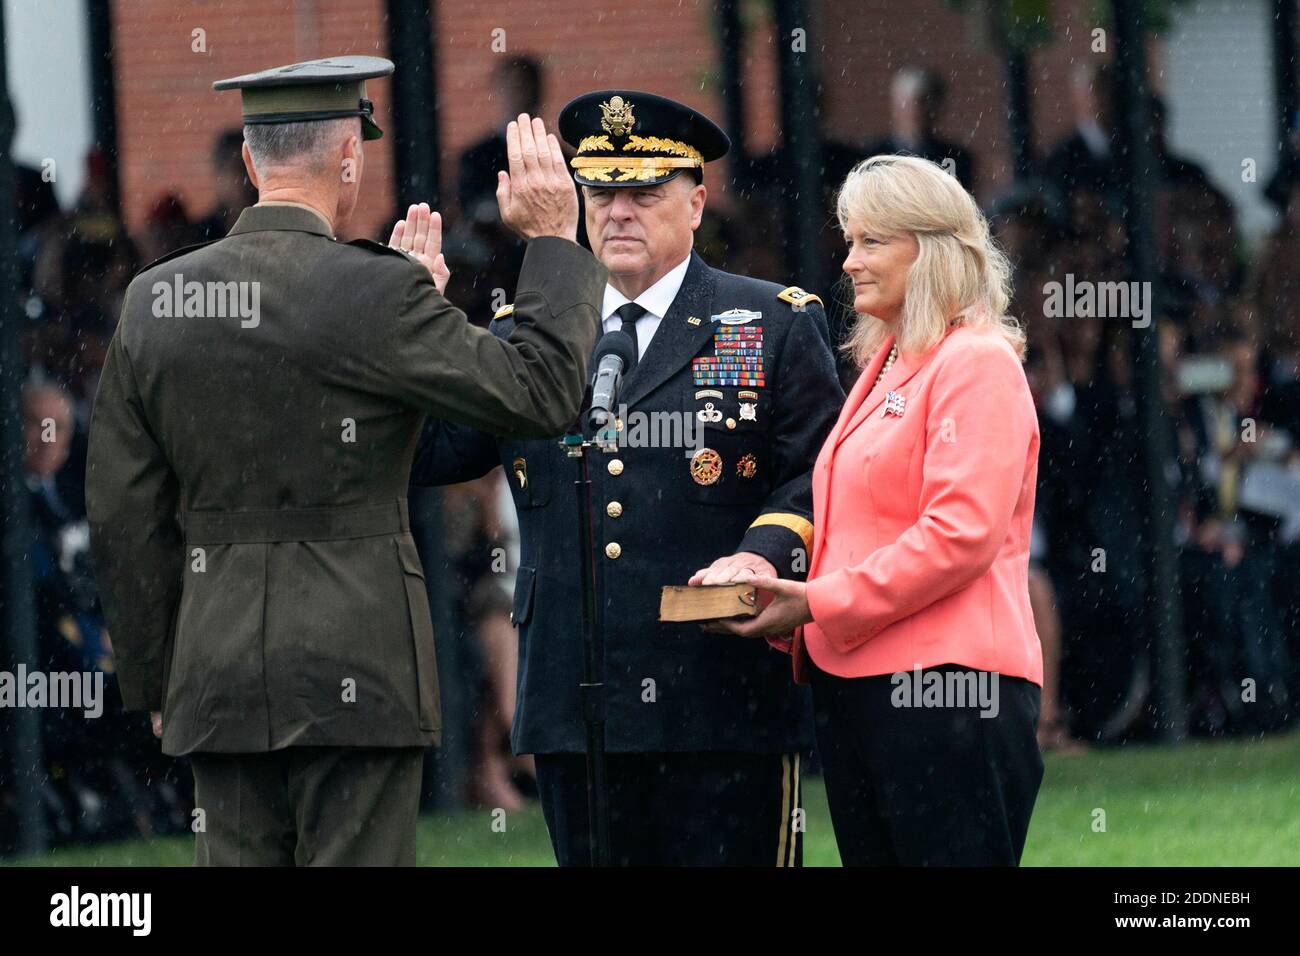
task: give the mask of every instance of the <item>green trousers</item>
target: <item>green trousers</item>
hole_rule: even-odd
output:
[[[241,754],[191,753],[197,820],[196,866],[412,866],[415,862],[416,831],[424,748],[292,747],[270,752]]]

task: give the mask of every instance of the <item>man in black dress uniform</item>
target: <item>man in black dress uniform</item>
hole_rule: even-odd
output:
[[[651,94],[608,89],[577,98],[560,112],[559,133],[578,153],[571,162],[586,197],[586,226],[592,249],[611,272],[601,312],[603,331],[621,328],[635,336],[639,358],[619,393],[619,448],[612,454],[591,453],[595,584],[606,649],[605,700],[611,862],[638,865],[798,865],[801,861],[800,754],[812,741],[808,698],[792,681],[789,659],[762,640],[736,640],[690,625],[658,622],[660,587],[683,584],[707,566],[706,583],[726,583],[747,567],[789,577],[804,574],[812,532],[810,468],[842,404],[821,300],[799,289],[716,271],[691,250],[708,192],[702,184],[703,162],[724,156],[730,144],[718,126],[690,108]],[[521,555],[512,617],[520,632],[520,680],[513,736],[515,752],[536,754],[539,791],[559,864],[582,865],[589,861],[584,725],[579,693],[582,671],[580,560],[573,482],[577,468],[555,441],[500,440],[472,428],[433,420],[426,425],[411,477],[418,485],[468,480],[504,463],[520,519]],[[510,305],[498,312],[492,331],[507,336],[515,319]]]

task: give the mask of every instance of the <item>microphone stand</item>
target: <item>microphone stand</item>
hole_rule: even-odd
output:
[[[579,688],[586,733],[586,758],[590,859],[592,867],[607,867],[609,863],[608,810],[605,735],[605,648],[603,622],[596,600],[595,573],[595,546],[591,516],[592,494],[587,450],[594,447],[607,452],[617,448],[617,432],[610,449],[610,440],[598,437],[609,430],[607,425],[598,431],[596,440],[585,440],[580,433],[569,432],[561,441],[564,452],[578,465],[578,476],[574,483],[580,557],[581,621],[584,655],[583,678]]]
[[[586,761],[590,860],[592,867],[607,867],[609,862],[608,801],[606,766],[605,640],[602,614],[596,598],[595,544],[593,532],[591,483],[587,450],[593,448],[609,453],[618,451],[619,439],[615,400],[625,372],[615,368],[612,380],[598,386],[606,370],[602,363],[600,372],[593,378],[583,405],[585,412],[560,442],[565,454],[576,461],[578,468],[575,490],[580,567],[582,637],[584,652],[583,675],[579,688],[581,704],[586,731]],[[619,329],[606,335],[612,339],[609,351],[621,359],[627,372],[635,365],[637,356],[635,340]],[[592,435],[590,441],[584,438],[584,419]],[[601,357],[602,349],[598,346],[596,356]],[[592,409],[598,398],[601,406]]]

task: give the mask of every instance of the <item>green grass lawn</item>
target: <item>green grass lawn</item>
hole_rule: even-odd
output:
[[[1178,748],[1138,746],[1092,751],[1076,757],[1049,756],[1023,863],[1042,866],[1213,865],[1300,865],[1300,732],[1259,741],[1193,742]],[[417,860],[421,866],[549,866],[554,864],[539,806],[506,817],[505,832],[495,832],[489,811],[470,811],[421,819]],[[192,858],[192,839],[179,837],[54,851],[23,863],[73,866],[188,865]],[[821,780],[808,778],[804,788],[807,823],[805,865],[839,865]],[[1105,833],[1093,830],[1096,810],[1105,812]]]

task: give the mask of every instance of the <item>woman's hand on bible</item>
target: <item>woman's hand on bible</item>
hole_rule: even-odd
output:
[[[743,637],[782,636],[789,634],[796,628],[813,620],[807,601],[805,583],[783,579],[767,575],[741,574],[735,579],[735,583],[752,584],[760,590],[760,606],[762,606],[762,592],[770,592],[771,599],[757,616],[749,618],[731,618],[719,620],[704,626],[704,630],[714,633],[728,633]]]

